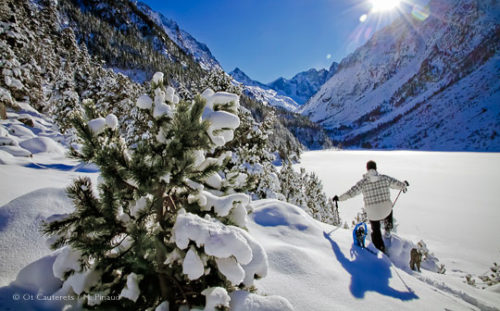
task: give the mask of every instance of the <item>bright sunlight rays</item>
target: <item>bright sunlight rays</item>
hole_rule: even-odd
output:
[[[401,1],[402,0],[369,0],[370,4],[371,2],[373,12],[380,12],[389,11],[394,9],[398,7]]]

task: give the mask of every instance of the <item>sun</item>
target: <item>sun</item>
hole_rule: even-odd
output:
[[[402,0],[369,0],[370,4],[371,2],[373,12],[380,12],[389,11],[394,9],[398,7],[401,1]]]

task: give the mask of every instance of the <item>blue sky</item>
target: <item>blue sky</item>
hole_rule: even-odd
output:
[[[339,61],[368,39],[373,33],[380,15],[369,14],[365,23],[360,22],[360,17],[370,11],[371,7],[367,0],[174,0],[142,0],[154,10],[176,21],[180,27],[208,46],[213,54],[227,72],[239,67],[252,78],[265,83],[270,82],[281,76],[290,78],[297,73],[312,68],[328,68],[333,61]]]

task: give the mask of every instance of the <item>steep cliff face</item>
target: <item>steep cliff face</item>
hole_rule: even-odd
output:
[[[467,0],[457,1],[439,0],[430,2],[428,7],[404,16],[379,32],[369,41],[341,62],[335,75],[329,79],[301,110],[303,114],[326,127],[333,140],[348,145],[381,148],[400,148],[446,150],[500,150],[500,108],[498,104],[500,83],[499,52],[500,43],[499,6],[496,1],[479,1]]]

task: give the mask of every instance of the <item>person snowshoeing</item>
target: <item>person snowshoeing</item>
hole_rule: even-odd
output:
[[[382,238],[380,221],[385,221],[385,229],[388,234],[392,228],[392,210],[393,204],[390,198],[390,188],[400,190],[406,193],[409,183],[406,181],[402,182],[394,178],[377,173],[377,164],[373,161],[368,161],[366,165],[367,172],[360,181],[345,193],[340,196],[335,195],[333,198],[334,201],[344,201],[354,197],[362,193],[364,201],[367,217],[370,222],[372,230],[371,237],[376,248],[385,253],[386,251],[384,242]]]

